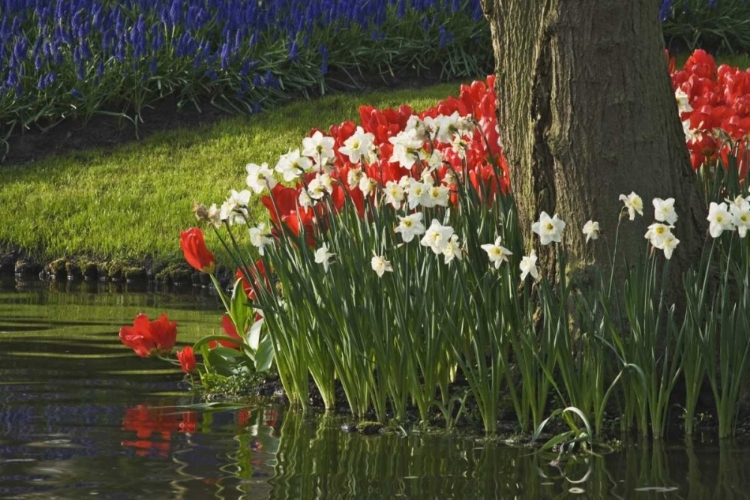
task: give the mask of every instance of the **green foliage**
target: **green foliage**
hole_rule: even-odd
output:
[[[750,51],[750,5],[745,0],[722,0],[718,1],[702,0],[665,0],[662,5],[671,4],[668,18],[662,22],[662,30],[668,48],[686,48],[691,51],[697,48],[704,48],[711,51],[721,51],[731,53],[740,53]],[[662,15],[667,15],[666,10]]]

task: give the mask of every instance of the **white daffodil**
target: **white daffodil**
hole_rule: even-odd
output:
[[[308,194],[312,199],[319,200],[327,193],[331,194],[333,190],[332,179],[329,174],[319,174],[309,182],[307,189]]]
[[[429,186],[422,194],[422,205],[426,207],[442,206],[447,207],[449,203],[450,189],[444,185],[438,185],[434,186]]]
[[[676,246],[681,242],[670,232],[666,235],[662,241],[662,250],[664,251],[664,255],[667,260],[671,259],[671,257]]]
[[[427,197],[425,192],[432,186],[419,182],[415,181],[411,183],[411,184],[408,190],[408,201],[409,209],[414,209],[421,204],[423,204]]]
[[[235,223],[245,224],[248,215],[247,206],[249,202],[251,194],[249,190],[243,190],[239,192],[232,190],[229,197],[222,205],[220,211],[220,217],[222,221],[226,221],[230,226]]]
[[[399,180],[398,183],[406,194],[413,184],[417,182],[414,178],[407,175],[403,175]]]
[[[540,221],[532,223],[532,231],[540,236],[541,245],[546,245],[552,242],[561,242],[561,236],[566,224],[558,218],[556,213],[552,218],[545,212],[543,211],[540,216]]]
[[[347,183],[350,190],[352,190],[356,187],[358,187],[361,180],[364,175],[365,175],[362,169],[357,168],[353,168],[348,171],[347,176]]]
[[[678,111],[681,115],[683,112],[687,112],[694,111],[692,107],[689,103],[689,96],[681,89],[679,88],[675,90],[675,98],[677,102],[678,107]]]
[[[461,261],[462,257],[462,251],[460,243],[458,239],[458,235],[453,234],[448,241],[444,247],[442,252],[444,256],[445,260],[444,259],[445,264],[448,264],[455,258]]]
[[[595,221],[589,220],[584,225],[582,231],[586,238],[586,244],[591,240],[595,240],[599,238],[600,230],[599,223]]]
[[[403,201],[404,201],[405,195],[404,189],[396,182],[392,181],[388,181],[383,191],[386,197],[386,202],[392,205],[395,209],[399,210]]]
[[[732,204],[730,208],[732,221],[738,232],[741,239],[745,237],[750,226],[750,204],[746,200],[742,205]]]
[[[246,167],[248,174],[246,181],[247,185],[257,194],[263,192],[265,188],[272,189],[276,185],[276,181],[273,176],[273,171],[269,168],[267,163],[263,163],[259,165],[250,162]]]
[[[538,279],[538,271],[536,266],[537,258],[536,254],[534,250],[532,250],[530,256],[524,256],[521,261],[519,267],[521,271],[521,280],[526,280],[527,275],[531,274],[534,279]]]
[[[440,115],[434,119],[435,135],[436,140],[441,143],[451,143],[455,135],[461,133],[461,127],[459,123],[460,117],[457,111],[456,111],[449,116]]]
[[[663,249],[665,239],[672,234],[670,230],[674,227],[661,223],[654,223],[649,226],[645,236],[656,249]]]
[[[424,170],[429,173],[442,166],[443,162],[442,156],[439,150],[434,149],[427,160],[427,162],[429,169]]]
[[[487,252],[491,264],[497,269],[504,262],[509,262],[509,256],[513,254],[506,247],[501,246],[502,238],[498,236],[493,244],[485,244],[481,245],[482,249]]]
[[[307,190],[303,187],[300,191],[298,199],[298,202],[301,207],[306,208],[313,206],[313,201],[309,194]]]
[[[383,256],[373,256],[371,260],[371,266],[378,276],[378,277],[382,277],[385,272],[393,272],[393,268],[391,262],[386,260]]]
[[[643,215],[643,202],[641,197],[634,192],[630,192],[632,194],[628,195],[621,194],[619,198],[623,202],[625,206],[628,210],[630,221],[634,220],[636,212],[641,215]]]
[[[400,233],[404,242],[408,243],[416,236],[424,234],[426,230],[422,222],[423,216],[422,212],[417,212],[404,217],[399,217],[400,221],[399,225],[396,227],[395,232]]]
[[[733,228],[731,215],[728,210],[727,204],[723,202],[719,204],[711,202],[707,219],[710,223],[709,228],[710,235],[714,238],[718,237],[726,230],[731,231]]]
[[[394,137],[388,139],[393,146],[393,152],[389,161],[392,163],[397,163],[402,167],[408,169],[412,169],[414,164],[417,160],[426,158],[426,155],[422,149],[423,145],[423,141],[419,138],[415,129],[401,132]]]
[[[324,266],[324,270],[327,272],[330,265],[330,260],[335,254],[329,252],[328,244],[324,243],[321,247],[316,250],[314,256],[315,262]]]
[[[375,191],[377,187],[377,183],[374,179],[370,178],[363,174],[359,182],[359,188],[363,194],[366,196]]]
[[[674,225],[678,218],[678,217],[674,208],[675,198],[669,198],[665,200],[658,198],[653,198],[653,204],[655,211],[655,219],[661,222],[665,222],[669,225]]]
[[[420,241],[421,245],[430,247],[435,254],[440,254],[442,253],[454,232],[453,228],[449,226],[443,226],[435,219],[433,219],[430,226],[426,231],[423,237]]]
[[[312,161],[307,157],[301,155],[299,149],[297,149],[281,156],[274,169],[277,172],[282,175],[284,182],[291,182],[298,178],[300,174],[311,169],[312,167]]]
[[[355,132],[349,138],[344,141],[344,146],[340,147],[339,152],[348,156],[350,162],[354,164],[364,160],[365,161],[369,160],[371,152],[374,150],[374,135],[370,133],[366,133],[361,126],[358,126]]]
[[[321,131],[316,131],[312,136],[303,139],[303,148],[302,155],[312,158],[318,167],[320,169],[324,169],[330,159],[334,159],[334,153],[333,148],[335,144],[335,140],[331,137],[324,136]]]
[[[417,115],[411,115],[407,121],[404,131],[414,130],[414,136],[421,141],[424,141],[428,139],[429,131],[428,127],[425,122],[421,120]]]
[[[269,237],[265,228],[265,223],[261,223],[256,226],[250,228],[249,232],[250,240],[251,244],[259,249],[259,253],[262,257],[264,254],[264,247],[273,243],[273,239]]]
[[[730,198],[725,198],[725,201],[727,204],[731,212],[732,205],[735,205],[740,208],[747,204],[749,200],[740,195],[739,195],[732,200],[728,199]]]
[[[218,209],[216,204],[212,204],[208,209],[207,214],[208,219],[211,225],[217,228],[221,227],[222,224],[221,211],[222,210]]]

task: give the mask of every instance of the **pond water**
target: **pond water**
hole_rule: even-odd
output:
[[[165,312],[179,324],[179,340],[189,342],[206,333],[218,333],[220,311],[214,298],[200,291],[183,294],[127,291],[112,284],[22,283],[0,282],[0,498],[113,498],[249,499],[368,498],[468,499],[481,498],[750,498],[750,446],[707,439],[701,442],[627,446],[623,451],[602,456],[583,457],[563,465],[553,465],[554,455],[534,454],[532,450],[457,436],[409,434],[369,437],[341,432],[342,417],[303,416],[280,408],[247,408],[233,411],[203,412],[185,407],[193,402],[180,372],[156,360],[141,360],[120,344],[116,332],[140,311],[153,316]]]

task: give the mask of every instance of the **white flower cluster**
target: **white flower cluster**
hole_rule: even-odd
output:
[[[750,195],[746,198],[739,196],[733,200],[729,200],[718,204],[713,201],[710,205],[707,219],[709,222],[709,232],[712,238],[718,238],[725,231],[732,231],[736,229],[741,239],[745,237],[750,226]]]
[[[666,259],[670,260],[674,250],[680,241],[673,235],[672,230],[678,218],[674,206],[675,201],[673,197],[665,200],[656,197],[652,201],[654,208],[654,217],[657,221],[649,226],[645,236],[654,248],[662,250]]]

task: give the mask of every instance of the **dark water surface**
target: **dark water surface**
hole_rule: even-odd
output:
[[[410,434],[368,437],[341,432],[339,418],[307,417],[281,409],[257,408],[210,413],[184,408],[192,402],[179,372],[156,360],[141,360],[119,344],[116,331],[141,311],[154,317],[164,311],[179,324],[179,339],[189,343],[205,333],[218,333],[220,312],[215,299],[199,292],[181,295],[125,292],[116,286],[83,283],[23,285],[0,283],[0,498],[222,499],[395,498],[443,499],[506,498],[750,498],[750,446],[709,440],[701,442],[627,447],[624,451],[600,457],[588,457],[557,467],[550,464],[554,456],[464,437]]]

